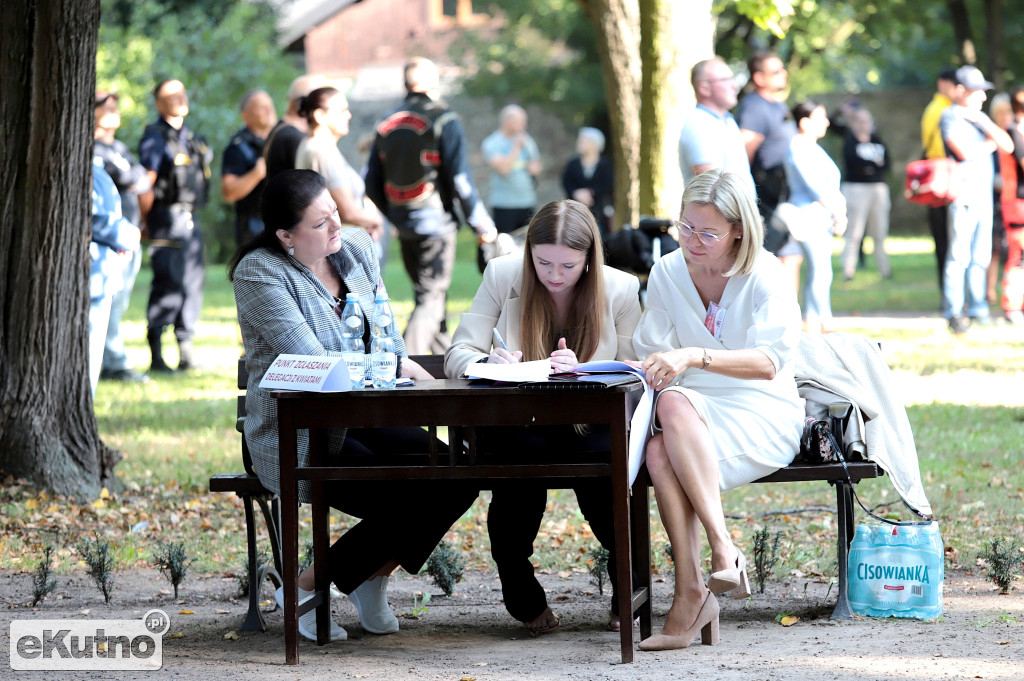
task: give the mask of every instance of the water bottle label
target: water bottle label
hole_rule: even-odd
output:
[[[354,329],[362,325],[362,319],[357,316],[351,316],[345,319],[345,325],[351,329]]]
[[[376,320],[378,326],[382,328],[389,326],[392,322],[392,319],[386,315],[379,315]]]

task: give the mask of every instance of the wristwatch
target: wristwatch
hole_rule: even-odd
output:
[[[712,362],[712,358],[706,348],[703,348],[703,353],[702,364],[701,369],[706,370]]]

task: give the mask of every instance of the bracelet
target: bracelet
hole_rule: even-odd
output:
[[[702,365],[701,369],[706,370],[712,362],[712,358],[706,348],[702,348],[703,352]]]

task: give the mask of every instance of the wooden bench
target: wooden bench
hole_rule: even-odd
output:
[[[853,615],[849,605],[847,589],[848,577],[848,551],[855,532],[854,501],[852,486],[862,480],[883,476],[885,472],[873,461],[847,461],[845,469],[842,463],[815,464],[796,462],[754,482],[753,484],[813,481],[824,481],[835,487],[837,516],[838,598],[831,619],[852,619]],[[638,574],[638,584],[634,586],[634,613],[640,618],[642,639],[651,636],[651,604],[644,600],[643,594],[650,594],[651,577],[650,572],[651,559],[649,503],[648,490],[652,485],[646,466],[642,466],[632,490],[631,525],[635,568]],[[830,410],[830,423],[833,432],[841,443],[845,413],[851,408],[848,403],[834,405]]]

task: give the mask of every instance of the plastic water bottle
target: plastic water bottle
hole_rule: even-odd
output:
[[[346,303],[342,311],[343,335],[342,346],[343,358],[347,366],[353,390],[360,390],[364,389],[365,371],[365,349],[363,339],[365,330],[363,313],[355,294],[349,293],[346,298]]]
[[[394,317],[388,299],[385,295],[378,293],[374,305],[371,324],[371,376],[373,387],[377,389],[393,389],[396,385],[397,358],[392,335],[394,327]]]

